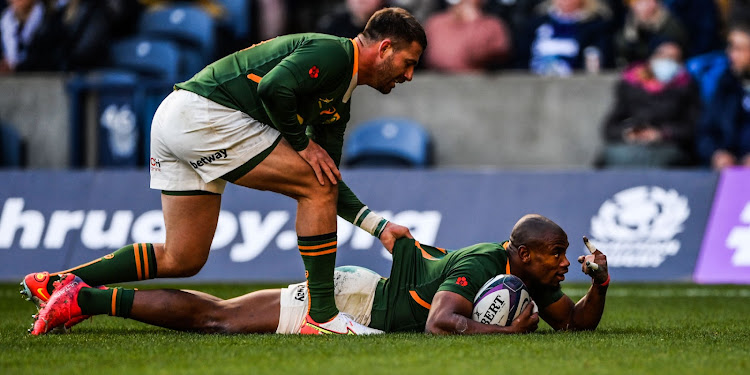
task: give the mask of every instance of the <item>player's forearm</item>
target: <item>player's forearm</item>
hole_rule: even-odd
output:
[[[592,330],[596,329],[600,321],[604,311],[607,290],[608,286],[602,286],[598,284],[592,284],[586,295],[577,302],[574,307],[571,322],[567,329],[572,330]]]
[[[428,320],[424,331],[429,334],[444,335],[460,335],[483,334],[506,334],[521,333],[513,326],[504,327],[496,325],[483,324],[459,314],[453,313],[440,317],[436,317]]]
[[[359,200],[350,188],[341,180],[338,185],[339,192],[337,204],[337,215],[377,237],[379,237],[388,221],[373,212]]]

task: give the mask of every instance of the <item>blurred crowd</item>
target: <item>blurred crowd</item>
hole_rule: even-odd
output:
[[[596,74],[603,70],[620,72],[621,76],[613,92],[614,104],[600,125],[606,145],[595,162],[597,166],[711,166],[714,170],[736,165],[750,166],[750,0],[318,0],[247,0],[246,14],[229,14],[226,0],[167,1],[161,0],[0,0],[1,72],[53,71],[80,72],[109,66],[108,49],[112,42],[135,34],[142,15],[178,3],[196,5],[217,20],[217,37],[212,59],[281,34],[316,31],[346,37],[356,37],[374,11],[387,5],[407,8],[423,23],[430,43],[419,68],[449,74],[515,70],[543,76],[566,76],[576,73]],[[232,26],[238,20],[249,25],[248,31],[238,33]]]

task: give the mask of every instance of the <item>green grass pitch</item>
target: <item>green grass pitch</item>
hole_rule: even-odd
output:
[[[16,284],[0,284],[0,374],[214,374],[451,374],[455,375],[484,374],[750,374],[750,286],[699,286],[691,284],[619,284],[613,280],[602,322],[596,332],[556,333],[543,323],[536,333],[528,335],[463,337],[435,337],[422,334],[395,334],[372,337],[312,337],[269,335],[208,335],[174,332],[123,319],[101,316],[76,326],[71,334],[32,337],[25,333],[32,320],[33,306],[19,297]],[[253,286],[200,284],[180,286],[206,291],[225,298],[248,292]],[[572,284],[563,288],[576,301],[585,291],[586,285]]]

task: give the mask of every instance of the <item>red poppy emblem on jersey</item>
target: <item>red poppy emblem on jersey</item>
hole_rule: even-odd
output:
[[[461,286],[466,286],[468,283],[465,277],[459,277],[455,283]]]
[[[308,73],[311,78],[317,78],[319,74],[319,69],[316,67],[318,66],[314,66],[310,68]]]

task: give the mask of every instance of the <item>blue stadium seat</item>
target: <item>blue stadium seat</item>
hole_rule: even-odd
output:
[[[698,83],[700,87],[701,98],[704,103],[707,103],[713,95],[717,87],[718,81],[721,76],[729,66],[729,60],[724,51],[716,51],[694,57],[687,60],[685,65],[687,70]]]
[[[181,67],[182,75],[181,79],[188,78],[214,60],[215,46],[215,22],[210,15],[198,7],[186,5],[175,5],[161,9],[144,13],[139,24],[138,33],[142,35],[163,39],[168,39],[176,41],[180,47],[182,54]]]
[[[221,23],[231,30],[235,39],[248,39],[250,32],[250,23],[252,3],[251,0],[217,0],[225,9],[225,17]]]
[[[179,74],[180,52],[179,48],[175,43],[165,40],[159,40],[142,37],[135,37],[116,42],[112,46],[110,50],[112,60],[116,68],[122,68],[132,70],[138,73],[144,77],[174,83],[179,80]]]
[[[344,151],[345,164],[352,167],[404,167],[423,168],[433,165],[432,150],[433,146],[430,134],[419,124],[411,120],[399,118],[390,118],[386,117],[372,120],[362,124],[352,130],[345,144]]]
[[[24,143],[22,138],[16,129],[8,125],[2,124],[0,122],[0,166],[5,167],[21,167],[24,163]]]
[[[164,97],[171,92],[174,80],[166,81],[162,79],[148,79],[134,71],[112,69],[92,71],[82,75],[74,75],[67,83],[68,95],[71,101],[70,121],[71,127],[71,166],[91,166],[92,161],[92,148],[97,150],[93,155],[96,155],[95,165],[108,167],[131,166],[139,165],[149,158],[148,136],[154,112]],[[135,120],[135,126],[126,133],[120,132],[114,135],[111,121],[112,117],[104,116],[104,113],[117,114],[117,121],[128,120],[127,114],[131,114],[130,119]],[[127,138],[135,140],[137,146],[129,150],[116,152],[112,147],[112,137],[117,137],[122,141]],[[98,140],[86,139],[86,135],[92,127],[96,127]],[[98,114],[93,119],[85,114],[93,110]],[[119,127],[121,131],[128,127]],[[88,98],[96,98],[93,102]]]

